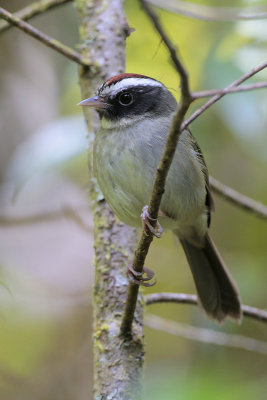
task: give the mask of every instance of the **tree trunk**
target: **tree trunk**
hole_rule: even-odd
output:
[[[95,263],[94,309],[94,398],[98,400],[112,399],[117,400],[139,400],[141,395],[141,382],[144,350],[142,324],[142,309],[140,299],[136,311],[132,338],[124,339],[119,336],[121,320],[126,298],[128,283],[126,276],[127,267],[132,260],[136,242],[136,234],[135,230],[117,221],[110,209],[101,196],[96,181],[92,178],[90,188],[90,195],[94,217]],[[75,0],[80,19],[80,30],[82,55],[90,60],[91,66],[87,68],[80,68],[80,80],[82,99],[92,96],[98,87],[108,78],[116,74],[124,72],[125,64],[125,40],[129,33],[129,29],[120,0]],[[99,121],[95,113],[85,108],[85,115],[89,132],[90,151],[89,158],[89,167],[92,172],[92,151],[93,137],[99,125]]]

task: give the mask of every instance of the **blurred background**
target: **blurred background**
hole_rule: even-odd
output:
[[[0,327],[0,398],[7,400],[52,400],[67,399],[87,400],[92,398],[92,344],[91,340],[93,267],[92,222],[88,197],[89,175],[87,165],[87,133],[81,110],[75,105],[80,99],[77,65],[14,28],[0,34]],[[144,400],[211,399],[216,400],[265,399],[267,390],[267,356],[256,352],[201,343],[147,328],[145,334],[147,352],[144,382]],[[266,172],[267,160],[266,137],[267,115],[267,91],[263,89],[252,92],[228,95],[193,123],[191,128],[205,156],[211,175],[239,191],[266,204],[267,200]],[[222,88],[267,58],[267,20],[224,22],[209,22],[160,10],[159,14],[170,37],[177,45],[190,76],[191,89],[196,90]],[[267,309],[266,280],[266,224],[215,196],[216,211],[212,219],[212,236],[239,286],[243,303]],[[167,52],[135,0],[125,0],[125,7],[130,26],[136,30],[127,41],[127,71],[149,75],[162,81],[179,99],[177,74],[170,64]],[[160,241],[154,241],[146,264],[156,272],[158,283],[152,288],[144,289],[145,293],[165,291],[193,293],[195,288],[183,253],[167,232]],[[245,319],[240,327],[228,321],[222,326],[209,321],[196,307],[166,304],[149,306],[148,311],[171,320],[209,329],[267,340],[267,325]],[[75,48],[79,42],[77,13],[71,2],[31,21],[40,30]],[[264,5],[265,1],[227,0],[195,1],[198,5],[247,7]],[[13,12],[29,4],[26,0],[1,0],[0,5]],[[267,80],[266,69],[250,81],[255,82]],[[200,101],[192,106],[192,111],[201,105]]]

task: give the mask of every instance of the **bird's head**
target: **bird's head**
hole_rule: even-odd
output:
[[[177,108],[177,104],[175,98],[161,82],[147,76],[130,73],[124,73],[113,77],[106,81],[99,89],[96,96],[82,101],[77,105],[84,106],[88,106],[96,109],[101,117],[103,123],[111,127],[134,124],[135,122],[145,118],[153,119],[154,118],[167,117],[173,113]]]

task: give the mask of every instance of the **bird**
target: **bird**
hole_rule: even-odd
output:
[[[167,139],[173,118],[179,107],[176,99],[163,83],[149,76],[132,73],[124,73],[112,77],[103,83],[93,97],[81,101],[78,105],[92,107],[98,112],[100,119],[100,127],[96,134],[93,152],[93,168],[99,185],[108,204],[121,221],[131,226],[140,227],[140,214],[149,227],[149,216],[146,207],[151,196],[156,173]],[[209,234],[209,229],[214,203],[210,190],[208,170],[200,148],[189,129],[185,129],[181,132],[173,160],[168,173],[160,207],[158,221],[153,233],[160,236],[162,229],[170,230],[179,238],[192,273],[198,297],[199,304],[209,318],[222,322],[227,316],[239,323],[242,317],[240,296],[236,285]]]

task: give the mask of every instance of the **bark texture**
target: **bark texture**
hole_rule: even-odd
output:
[[[95,260],[94,319],[94,399],[99,400],[123,400],[140,399],[141,393],[141,381],[144,349],[143,344],[142,317],[142,308],[140,298],[136,310],[132,337],[126,338],[120,337],[120,327],[128,286],[128,281],[126,277],[127,266],[131,262],[136,244],[136,233],[134,229],[118,222],[104,200],[93,178],[90,189],[90,194],[94,216]],[[80,81],[82,98],[92,96],[101,83],[113,75],[124,72],[125,64],[125,40],[129,31],[120,0],[75,0],[80,19],[80,30],[82,55],[90,60],[90,67],[80,67]],[[96,115],[85,108],[85,115],[89,132],[90,151],[89,160],[90,171],[92,171],[92,144],[94,134],[98,127],[99,123]]]

